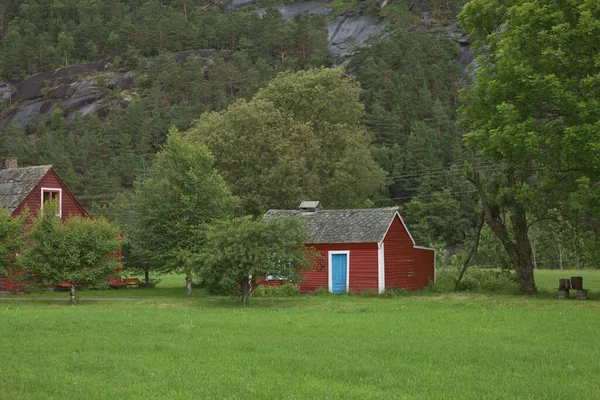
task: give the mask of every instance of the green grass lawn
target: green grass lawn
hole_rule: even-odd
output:
[[[579,276],[583,277],[583,288],[596,292],[600,291],[600,270],[536,270],[535,272],[536,284],[538,289],[548,291],[556,292],[558,289],[559,279],[566,278],[570,278],[575,276]]]
[[[253,299],[250,307],[242,308],[228,298],[207,296],[198,289],[192,298],[178,297],[141,298],[128,301],[83,302],[75,308],[63,301],[1,301],[0,311],[0,399],[127,398],[142,399],[189,398],[287,398],[482,399],[545,399],[565,395],[588,399],[600,398],[599,362],[600,301],[559,301],[549,297],[464,294],[386,298],[363,298],[355,296],[303,296],[281,299]],[[119,293],[151,293],[174,288],[115,290]]]

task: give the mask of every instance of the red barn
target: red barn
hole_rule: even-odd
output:
[[[265,215],[265,219],[280,218],[303,218],[309,238],[307,245],[315,248],[320,255],[311,271],[305,274],[305,280],[300,283],[300,292],[313,292],[320,287],[327,287],[332,293],[342,293],[349,290],[356,292],[369,289],[376,290],[380,293],[385,289],[402,288],[411,291],[421,290],[431,281],[435,281],[435,249],[417,246],[398,212],[398,207],[386,208],[339,210],[322,210],[317,202],[303,202],[298,210],[269,210]]]
[[[58,176],[51,165],[26,167],[18,168],[16,159],[10,157],[6,162],[6,168],[0,171],[0,205],[8,210],[11,216],[20,215],[27,207],[33,217],[37,216],[45,201],[52,200],[57,200],[59,204],[59,215],[63,221],[72,215],[87,216],[86,212]],[[8,277],[0,277],[0,291],[19,291],[24,289],[23,285],[15,282]]]

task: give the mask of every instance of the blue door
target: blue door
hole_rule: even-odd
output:
[[[331,254],[332,266],[331,264],[332,272],[332,292],[337,294],[341,294],[346,291],[347,281],[347,264],[348,260],[347,254]]]

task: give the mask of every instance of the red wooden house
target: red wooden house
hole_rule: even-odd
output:
[[[321,210],[318,202],[303,202],[298,210],[269,210],[265,215],[265,219],[280,218],[303,218],[310,242],[305,245],[314,247],[320,255],[311,271],[305,274],[305,279],[300,284],[300,292],[313,292],[320,287],[327,287],[332,293],[342,293],[349,290],[356,292],[369,289],[376,290],[380,293],[387,289],[401,288],[411,291],[421,290],[431,281],[435,281],[435,249],[417,246],[398,212],[398,207],[386,208],[339,210]]]
[[[51,165],[26,167],[18,168],[16,159],[10,157],[6,162],[6,168],[0,171],[0,205],[8,210],[11,216],[20,215],[27,207],[32,217],[36,217],[46,201],[51,200],[57,200],[59,204],[59,216],[63,221],[73,215],[87,216],[86,212],[58,176]],[[0,277],[0,291],[20,291],[24,289],[23,285],[14,281],[8,277]]]

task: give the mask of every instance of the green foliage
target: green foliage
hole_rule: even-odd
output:
[[[292,297],[298,295],[300,289],[298,285],[287,282],[279,286],[274,286],[260,285],[254,292],[253,296],[258,297]]]
[[[334,294],[329,291],[327,287],[317,287],[314,293],[315,296],[333,296]]]
[[[27,235],[27,245],[23,249],[23,253],[19,258],[19,269],[23,272],[18,276],[30,284],[42,287],[51,286],[59,282],[68,282],[72,284],[94,284],[105,279],[107,275],[113,274],[115,269],[119,267],[118,260],[113,256],[119,248],[122,242],[118,229],[103,218],[91,219],[83,217],[73,216],[63,222],[57,217],[58,205],[54,203],[46,203],[43,210],[33,222],[31,229]]]
[[[68,65],[110,57],[125,56],[125,63],[136,64],[133,55],[147,57],[164,51],[173,52],[192,49],[212,49],[234,51],[246,51],[254,59],[263,58],[270,64],[294,68],[327,64],[329,53],[326,47],[327,35],[323,19],[318,16],[301,16],[295,21],[285,21],[277,11],[269,9],[262,19],[257,13],[239,12],[223,13],[216,9],[199,6],[195,0],[174,1],[165,6],[156,1],[138,3],[127,0],[119,0],[98,2],[73,0],[64,0],[59,3],[41,4],[37,1],[28,2],[20,7],[10,7],[6,10],[0,10],[0,75],[11,80],[20,80],[25,75]]]
[[[376,203],[381,205],[404,204],[408,224],[418,243],[429,244],[435,241],[444,241],[449,247],[461,244],[470,228],[474,224],[472,211],[475,206],[475,197],[467,193],[468,183],[463,177],[462,164],[461,133],[454,123],[458,89],[462,71],[456,60],[457,48],[453,42],[422,29],[408,30],[399,29],[384,41],[371,41],[370,46],[358,50],[350,63],[350,70],[355,72],[364,90],[361,98],[366,110],[364,119],[368,130],[374,137],[376,145],[372,149],[373,156],[377,162],[388,174],[390,181],[387,196]]]
[[[25,74],[64,66],[64,52],[52,44],[54,51],[52,61],[43,49],[63,32],[63,39],[73,38],[75,49],[71,50],[68,39],[65,43],[70,64],[112,56],[116,58],[110,69],[104,72],[84,77],[101,87],[102,101],[96,113],[74,118],[57,108],[46,122],[35,117],[25,129],[15,126],[3,127],[0,132],[3,139],[0,154],[17,156],[21,165],[53,164],[58,173],[87,210],[111,219],[119,219],[119,195],[131,190],[136,176],[145,174],[156,152],[164,143],[169,128],[173,126],[186,131],[203,112],[222,110],[239,98],[249,99],[281,70],[316,67],[330,64],[325,21],[317,16],[302,16],[287,22],[277,12],[261,18],[255,13],[221,13],[213,10],[189,9],[185,21],[182,3],[171,2],[168,8],[146,5],[130,7],[121,1],[93,5],[68,0],[62,3],[69,11],[56,20],[41,20],[41,8],[24,5],[29,13],[19,14],[18,8],[6,14],[0,13],[0,31],[4,22],[14,16],[15,34],[25,25],[34,30],[44,31],[44,41],[19,42],[18,38],[5,43],[10,32],[0,42],[0,74],[10,70],[10,79],[21,80]],[[134,82],[134,88],[123,90],[113,80],[117,71],[128,71]],[[0,116],[4,119],[14,108],[14,103],[6,101],[1,107]],[[211,49],[202,51],[176,54],[172,52],[189,49]],[[174,34],[164,34],[165,23],[170,27],[166,30]],[[14,59],[8,56],[14,46]],[[33,25],[23,21],[36,20]]]
[[[0,206],[0,275],[7,275],[9,267],[14,269],[17,263],[16,255],[21,249],[23,245],[23,236],[25,228],[25,222],[28,217],[28,212],[23,213],[20,215],[12,218],[6,209]]]
[[[301,271],[310,270],[315,254],[304,246],[306,233],[300,220],[292,219],[285,219],[264,221],[247,218],[238,218],[222,221],[207,228],[205,244],[195,259],[202,280],[210,289],[235,295],[239,294],[244,305],[257,286],[260,279],[270,275],[276,277],[285,277],[291,284],[299,282],[303,277]]]
[[[213,166],[214,160],[207,148],[192,142],[172,128],[166,143],[147,172],[147,176],[136,182],[126,226],[126,234],[130,238],[134,255],[147,261],[163,273],[192,270],[191,256],[201,248],[203,235],[207,225],[230,215],[234,201],[225,183]]]
[[[466,5],[460,16],[462,26],[473,37],[479,66],[474,84],[463,92],[462,123],[470,130],[465,136],[465,143],[480,154],[485,161],[497,163],[502,168],[479,177],[475,172],[474,181],[481,194],[488,224],[501,241],[522,279],[522,291],[534,291],[529,225],[531,220],[550,217],[557,209],[568,215],[568,208],[582,208],[579,183],[588,179],[587,192],[595,192],[600,174],[597,151],[600,145],[600,109],[598,105],[600,74],[600,45],[592,38],[600,36],[600,4],[593,0],[556,2],[484,0],[474,0]],[[505,211],[511,223],[507,224],[504,218]]]
[[[357,83],[340,68],[281,73],[250,101],[239,101],[221,113],[204,114],[189,133],[192,138],[206,144],[216,157],[216,166],[241,201],[243,214],[260,215],[270,208],[295,208],[301,200],[308,198],[318,199],[331,208],[358,207],[381,189],[384,183],[383,171],[375,164],[368,150],[369,141],[361,124],[362,106],[358,101],[360,90]]]
[[[458,289],[460,291],[491,292],[513,294],[518,293],[519,289],[519,281],[517,276],[514,272],[498,269],[481,268],[471,267],[466,272],[462,279]],[[453,292],[455,284],[460,274],[461,266],[453,266],[451,267],[437,269],[436,275],[435,292]]]

